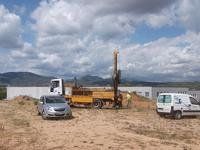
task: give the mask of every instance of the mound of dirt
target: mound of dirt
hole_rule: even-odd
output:
[[[36,112],[36,108],[35,104],[36,105],[38,100],[28,96],[19,96],[17,97],[16,97],[13,99],[7,101],[9,104],[15,107],[16,107],[16,109],[24,110],[33,111],[31,112]]]
[[[129,108],[134,109],[145,110],[143,111],[150,110],[155,110],[156,106],[156,102],[153,100],[140,96],[134,93],[132,93],[131,96],[132,97],[132,101],[129,107]],[[123,92],[125,93],[122,93],[123,97],[123,107],[127,108],[126,107],[128,102],[126,97],[127,93]]]

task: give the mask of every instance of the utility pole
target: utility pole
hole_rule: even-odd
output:
[[[119,53],[117,49],[116,49],[113,54],[114,56],[114,61],[113,76],[113,81],[114,95],[114,106],[112,107],[119,107],[118,93],[118,89],[119,79],[120,81],[119,76],[120,78],[119,72],[117,67],[118,61],[118,55]]]

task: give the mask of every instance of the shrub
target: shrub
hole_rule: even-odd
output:
[[[7,98],[6,97],[6,88],[4,87],[0,87],[0,100]]]

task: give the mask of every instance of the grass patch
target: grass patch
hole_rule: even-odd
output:
[[[0,87],[0,100],[1,100],[5,99],[7,94],[6,89],[5,87]]]
[[[33,104],[36,105],[38,104],[39,100],[34,98],[33,99]]]

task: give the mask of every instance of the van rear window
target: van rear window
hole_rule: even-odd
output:
[[[158,98],[158,103],[171,103],[171,95],[159,95]]]

